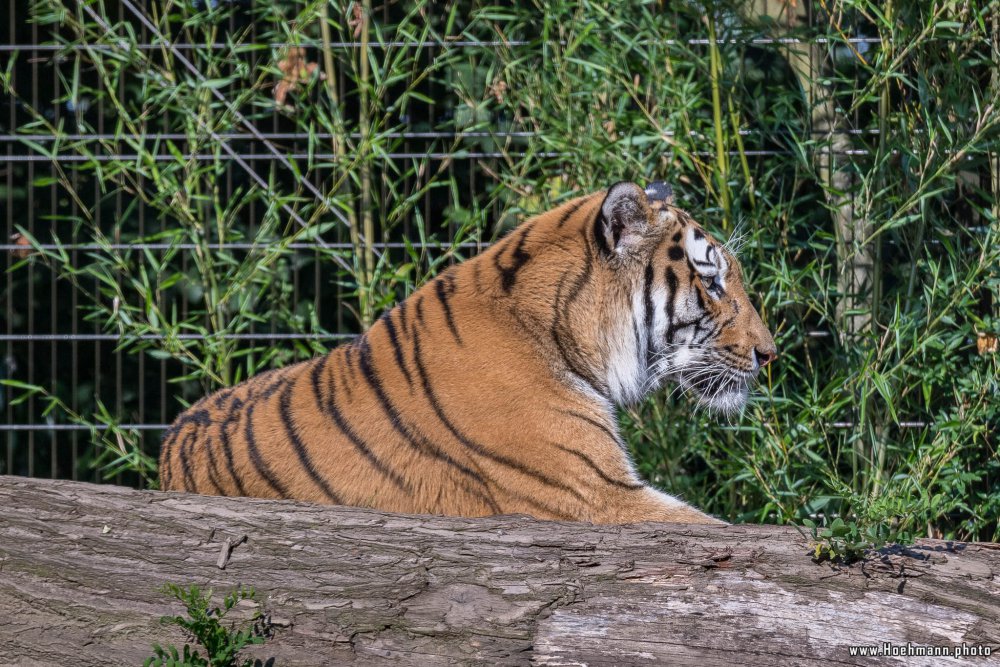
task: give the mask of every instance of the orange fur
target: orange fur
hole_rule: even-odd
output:
[[[773,341],[744,293],[736,260],[702,232],[686,214],[631,184],[618,184],[610,190],[581,197],[530,220],[481,255],[443,273],[387,313],[360,338],[319,358],[266,373],[204,398],[181,415],[164,436],[160,465],[162,489],[212,494],[286,498],[370,507],[388,511],[473,516],[523,512],[541,518],[610,523],[644,521],[716,522],[713,518],[640,482],[618,434],[614,404],[635,401],[670,377],[724,406],[739,402],[740,382],[774,356]],[[693,248],[727,264],[724,295],[708,284],[688,251]],[[686,324],[700,312],[700,325]]]

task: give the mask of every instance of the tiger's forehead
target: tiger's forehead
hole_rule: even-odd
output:
[[[694,228],[714,243],[715,241],[690,214],[686,211],[673,205],[671,201],[650,200],[648,205],[656,218],[671,225],[676,225],[682,228]]]
[[[687,215],[682,210],[675,207],[667,200],[649,199],[648,204],[652,212],[661,218],[665,217],[673,221],[678,221],[678,214],[682,214]]]
[[[665,201],[650,201],[649,205],[655,216],[666,225],[664,232],[673,231],[673,234],[666,233],[664,237],[679,240],[676,233],[680,231],[681,237],[686,237],[690,234],[696,244],[703,248],[710,247],[722,257],[726,270],[739,280],[743,274],[738,260],[724,243],[719,241],[702,227],[688,212],[674,206],[670,203]]]
[[[670,226],[676,226],[680,228],[678,231],[686,232],[693,229],[700,238],[705,238],[707,242],[713,245],[721,245],[685,210],[678,208],[667,202],[657,201],[650,201],[649,206],[656,218]]]

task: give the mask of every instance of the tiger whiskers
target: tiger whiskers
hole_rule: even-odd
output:
[[[667,367],[651,378],[653,388],[658,387],[664,378],[674,375],[678,375],[678,382],[674,389],[668,395],[668,399],[672,398],[679,392],[696,390],[701,380],[711,376],[719,370],[706,364],[693,365],[689,363],[682,367]]]
[[[734,227],[733,231],[730,235],[729,239],[722,244],[733,256],[738,258],[743,248],[749,239],[749,234],[746,222],[746,218],[741,218]]]
[[[678,386],[670,393],[671,397],[679,391],[689,392],[697,398],[696,410],[702,406],[711,408],[726,415],[727,421],[731,424],[730,418],[744,408],[749,392],[750,382],[753,374],[726,366],[719,367],[719,360],[710,358],[701,361],[692,369],[690,365],[682,372],[678,374]]]
[[[703,362],[696,358],[680,365],[672,358],[675,352],[671,350],[660,350],[655,353],[652,360],[647,369],[647,376],[644,381],[643,392],[647,394],[659,388],[666,377],[675,374],[680,374],[688,369],[700,370],[703,366]],[[683,348],[695,350],[708,349],[707,345],[668,344],[669,347]],[[704,369],[709,371],[709,366],[705,363]]]

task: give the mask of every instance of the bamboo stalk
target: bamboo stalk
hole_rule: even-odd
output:
[[[333,126],[330,139],[333,153],[337,157],[336,164],[348,170],[352,166],[343,159],[346,153],[345,142],[341,137],[347,137],[341,113],[339,95],[337,88],[337,74],[332,47],[332,37],[330,27],[329,6],[330,0],[320,0],[320,24],[325,78],[327,91],[330,101],[330,116]],[[351,265],[355,273],[355,279],[358,285],[363,324],[366,329],[370,322],[364,321],[365,305],[368,300],[368,281],[365,275],[365,269],[360,260],[364,252],[357,222],[356,208],[351,206],[347,213],[350,241],[353,250]],[[334,188],[337,194],[346,194],[352,200],[350,178],[335,179]],[[366,233],[365,240],[370,244],[370,237]]]
[[[371,162],[370,155],[371,139],[369,86],[370,72],[369,49],[369,36],[371,9],[371,0],[363,0],[361,21],[360,76],[360,96],[359,129],[361,136],[360,148],[364,157],[360,165],[361,187],[360,202],[365,241],[364,248],[364,269],[362,273],[361,309],[362,325],[366,330],[374,320],[373,306],[370,291],[375,269],[373,245],[374,233],[374,221],[372,213],[371,182]]]
[[[721,57],[716,39],[715,15],[710,11],[707,18],[709,41],[710,71],[716,158],[720,205],[723,210],[723,219],[722,226],[725,231],[731,228],[731,194],[729,186],[729,161],[725,138],[720,85],[722,73]]]

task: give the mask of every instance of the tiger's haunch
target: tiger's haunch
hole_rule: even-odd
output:
[[[776,356],[773,340],[746,296],[737,259],[674,205],[668,186],[619,183],[604,191],[581,197],[529,220],[484,253],[446,271],[388,312],[356,341],[319,358],[265,373],[206,397],[180,415],[164,436],[160,462],[161,488],[207,494],[291,499],[369,507],[387,511],[471,516],[522,512],[539,518],[613,523],[641,521],[719,522],[701,511],[641,483],[618,433],[614,406],[638,401],[667,382],[678,383],[711,408],[732,414],[743,409],[753,376]]]

